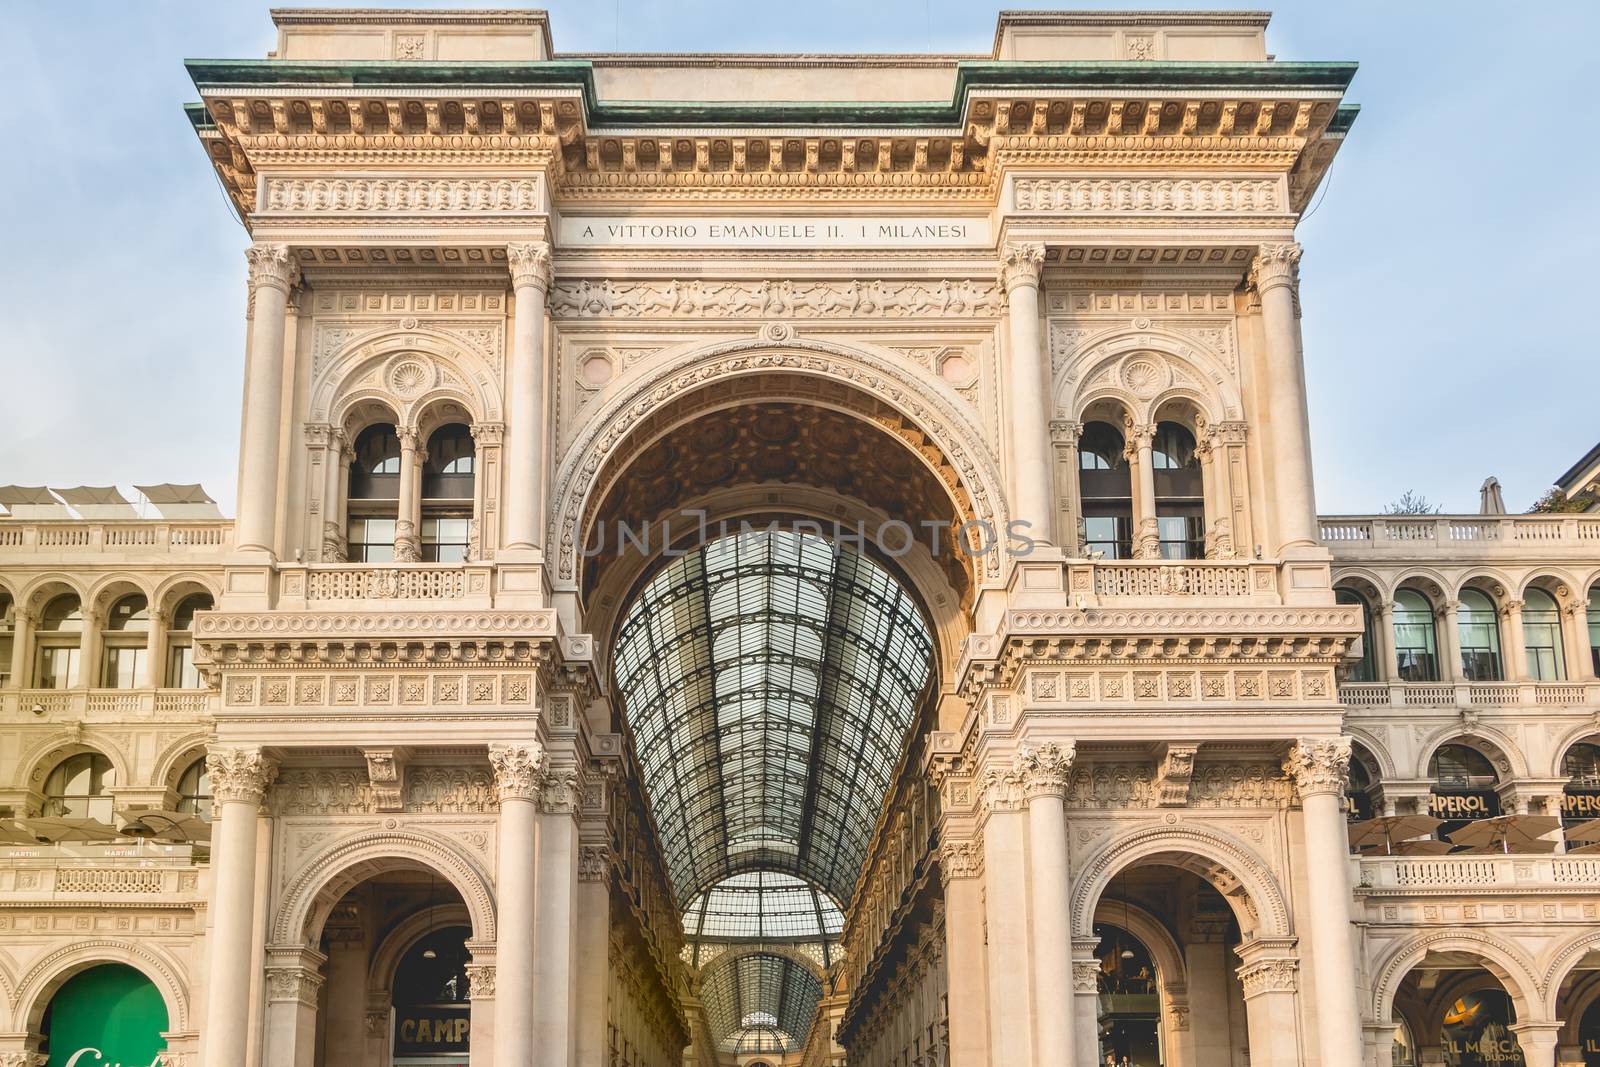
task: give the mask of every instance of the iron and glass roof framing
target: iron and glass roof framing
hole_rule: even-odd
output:
[[[682,903],[741,871],[776,870],[804,879],[838,901],[850,900],[907,736],[932,675],[932,642],[926,623],[906,592],[879,564],[813,536],[785,530],[725,537],[672,562],[647,583],[630,607],[616,644],[616,678],[675,893]]]
[[[724,1051],[795,1051],[803,1046],[823,991],[821,983],[811,971],[792,959],[767,952],[722,956],[708,966],[699,991],[707,1012],[710,1027]]]

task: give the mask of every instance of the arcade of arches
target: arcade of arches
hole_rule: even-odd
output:
[[[547,1067],[1573,1067],[1600,1064],[1600,521],[1589,515],[1317,516],[1305,392],[1304,350],[1297,227],[1354,124],[1349,63],[1274,59],[1259,12],[1002,12],[989,56],[570,56],[540,11],[277,10],[270,57],[188,61],[199,99],[186,114],[250,238],[238,515],[139,514],[108,489],[0,489],[0,1067]]]

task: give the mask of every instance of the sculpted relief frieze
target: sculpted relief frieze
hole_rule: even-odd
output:
[[[339,178],[267,177],[257,214],[266,215],[315,213],[392,214],[493,214],[538,212],[543,209],[540,180],[533,178],[437,178],[361,177]]]
[[[1018,212],[1281,214],[1287,210],[1283,186],[1279,179],[1094,178],[1018,178],[1014,185],[1014,203]]]
[[[996,282],[967,279],[938,281],[854,280],[847,282],[770,281],[674,281],[622,282],[595,280],[559,282],[550,289],[550,313],[557,318],[705,318],[783,317],[800,318],[869,317],[893,318],[999,316],[1004,299]]]

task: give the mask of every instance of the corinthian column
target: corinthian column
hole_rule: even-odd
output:
[[[537,803],[544,785],[545,759],[543,748],[536,740],[521,744],[492,744],[488,747],[499,803],[496,886],[498,901],[495,989],[496,1009],[494,1067],[532,1067],[535,1045],[532,1020],[535,990],[536,823]]]
[[[1039,317],[1039,289],[1044,253],[1042,243],[1008,243],[1002,251],[1001,279],[1007,294],[1010,358],[1007,397],[1014,503],[1011,518],[1030,524],[1022,532],[1039,541],[1054,543],[1051,527],[1054,508],[1050,462],[1051,443],[1048,432],[1049,391],[1044,366]]]
[[[394,546],[394,558],[396,562],[413,563],[421,561],[420,538],[420,470],[421,456],[417,432],[410,428],[399,428],[397,434],[401,449],[401,457],[398,484],[397,517]]]
[[[1300,794],[1306,846],[1306,866],[1311,934],[1311,958],[1316,989],[1321,1057],[1323,1067],[1360,1067],[1362,1042],[1361,1020],[1356,996],[1357,973],[1351,939],[1348,845],[1342,796],[1352,745],[1346,737],[1297,741],[1283,765],[1285,773],[1293,779]]]
[[[551,279],[551,249],[545,241],[508,244],[507,251],[514,294],[514,322],[510,373],[505,474],[504,539],[508,548],[532,549],[542,540],[540,509],[544,470],[545,400],[544,344],[546,295]]]
[[[580,809],[577,773],[573,767],[551,768],[541,794],[537,869],[537,927],[539,931],[535,970],[536,995],[533,1028],[543,1067],[573,1067],[576,1061],[576,993],[577,981],[574,901],[578,892],[578,846],[576,820]]]
[[[1277,543],[1280,554],[1283,547],[1313,545],[1318,541],[1304,372],[1298,309],[1298,265],[1303,249],[1296,243],[1262,245],[1250,269],[1250,281],[1260,296],[1265,342],[1263,366],[1263,409],[1257,413],[1257,422],[1263,427],[1267,454],[1273,461],[1273,497]]]
[[[1156,426],[1149,424],[1137,425],[1131,418],[1124,418],[1124,425],[1126,436],[1124,455],[1130,465],[1132,496],[1132,553],[1135,558],[1160,559],[1159,525],[1155,491],[1153,459],[1153,440]]]
[[[1073,972],[1067,832],[1064,801],[1075,745],[1050,742],[1035,748],[1024,748],[1016,759],[1028,811],[1029,833],[1029,870],[1033,921],[1034,1011],[1038,1064],[1072,1064],[1074,1055],[1073,1026],[1076,1002]]]
[[[272,552],[275,539],[280,417],[282,409],[283,361],[287,302],[296,269],[286,244],[257,244],[247,250],[251,307],[250,348],[247,360],[236,528],[236,548]]]
[[[206,1067],[236,1067],[245,1062],[250,1041],[250,1002],[258,809],[276,773],[276,764],[257,748],[212,748],[208,751],[207,762],[215,806],[213,860],[214,879],[205,1056]]]

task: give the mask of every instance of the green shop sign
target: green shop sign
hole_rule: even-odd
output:
[[[160,991],[142,974],[130,966],[106,963],[72,977],[53,997],[44,1017],[43,1032],[49,1067],[159,1067],[166,1044],[162,1033],[168,1029],[168,1014]]]

